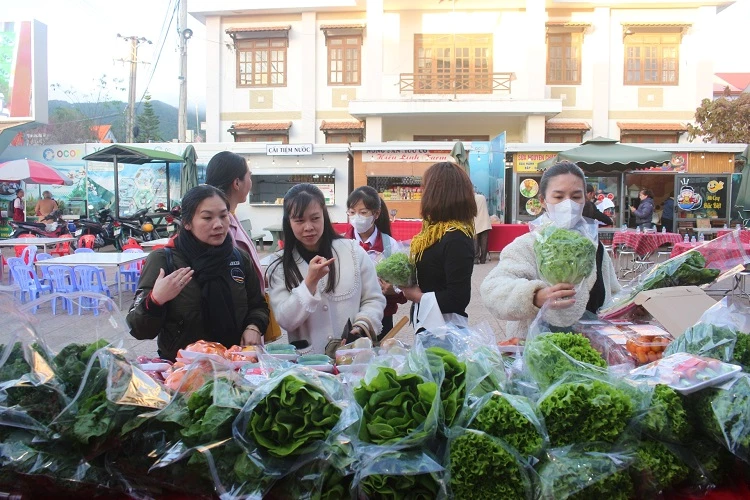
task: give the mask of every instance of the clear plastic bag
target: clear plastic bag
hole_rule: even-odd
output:
[[[416,285],[416,268],[409,254],[409,246],[399,249],[387,257],[378,259],[375,267],[377,275],[379,278],[398,287],[406,287]]]
[[[356,492],[358,498],[363,500],[374,499],[385,499],[438,500],[446,498],[446,490],[443,475],[444,469],[438,462],[426,453],[415,450],[404,451],[392,450],[385,450],[378,454],[366,458],[360,461],[361,468],[357,469],[352,487]]]

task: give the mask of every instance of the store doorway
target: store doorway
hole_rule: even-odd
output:
[[[652,221],[659,232],[664,225],[662,219],[667,222],[666,232],[675,232],[675,221],[674,216],[670,219],[664,216],[663,209],[664,203],[670,196],[674,196],[675,182],[675,173],[665,173],[637,172],[625,174],[625,181],[624,192],[626,199],[624,215],[626,224],[631,228],[636,228],[636,218],[630,209],[631,205],[637,209],[640,203],[639,192],[644,189],[648,189],[653,193],[654,205],[654,212]]]

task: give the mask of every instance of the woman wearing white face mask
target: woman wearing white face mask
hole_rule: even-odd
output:
[[[573,284],[562,283],[549,287],[539,276],[533,245],[536,235],[528,234],[517,238],[502,251],[497,267],[491,271],[482,284],[480,290],[485,305],[501,320],[507,320],[506,335],[525,338],[530,325],[546,301],[550,301],[550,311],[546,319],[550,324],[560,327],[571,326],[581,318],[586,311],[595,312],[620,289],[612,261],[599,242],[596,258],[596,268],[582,283],[577,294]],[[586,188],[585,176],[580,168],[573,163],[565,161],[556,164],[545,172],[540,182],[540,200],[548,216],[560,227],[571,228],[582,222]]]
[[[369,253],[370,251],[382,253],[385,258],[402,248],[398,242],[390,236],[391,232],[387,207],[373,187],[363,186],[354,190],[348,198],[347,205],[350,227],[345,234],[346,238],[355,240]],[[378,337],[380,339],[393,328],[393,316],[397,311],[399,304],[403,304],[407,301],[402,292],[396,291],[392,285],[379,279],[382,292],[386,299],[386,305],[382,322],[382,330]]]

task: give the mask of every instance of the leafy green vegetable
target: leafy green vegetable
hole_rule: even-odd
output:
[[[529,400],[521,396],[517,396],[495,393],[483,405],[470,427],[484,432],[495,437],[501,438],[516,449],[522,455],[532,455],[537,453],[542,449],[543,438],[537,427],[538,423],[534,408]]]
[[[583,372],[592,370],[591,366],[602,368],[606,368],[606,362],[602,357],[591,345],[589,340],[581,334],[575,333],[544,333],[527,342],[524,352],[524,361],[532,375],[542,386],[546,387],[556,382],[567,372]]]
[[[667,489],[677,486],[688,477],[690,470],[672,451],[659,441],[642,441],[636,451],[636,459],[630,470],[632,479],[638,490],[640,498],[652,497]]]
[[[742,375],[727,389],[705,389],[693,395],[693,408],[695,420],[702,428],[704,432],[718,443],[723,445],[735,455],[746,460],[750,460],[750,375]]]
[[[231,381],[224,378],[218,378],[206,382],[200,389],[192,393],[187,402],[188,415],[186,419],[188,423],[180,432],[186,443],[190,446],[205,444],[222,439],[231,438],[232,434],[231,427],[233,421],[249,396],[250,392],[240,387],[233,385]],[[220,405],[215,404],[214,392],[218,390],[231,391],[236,389],[233,400]]]
[[[401,252],[396,252],[379,262],[376,266],[376,274],[383,280],[400,287],[410,286],[415,284],[415,267],[410,261],[409,256]]]
[[[66,394],[71,398],[75,396],[81,384],[88,363],[95,352],[99,349],[109,344],[107,340],[101,339],[97,341],[89,344],[69,344],[62,349],[53,359],[53,366],[58,376],[64,385]]]
[[[611,385],[599,380],[586,380],[588,381],[562,383],[548,391],[538,405],[543,416],[551,444],[555,446],[563,446],[569,444],[599,441],[614,443],[625,429],[634,411],[634,404],[627,393]]]
[[[632,482],[626,468],[632,459],[625,455],[617,456],[607,453],[581,451],[576,448],[555,453],[552,458],[542,463],[539,469],[539,483],[541,487],[541,493],[540,498],[552,498],[562,500],[629,500],[634,497],[634,490]]]
[[[385,499],[399,500],[403,499],[416,500],[432,500],[438,497],[439,485],[431,473],[407,475],[383,475],[377,474],[369,475],[363,478],[360,483],[360,488],[367,498],[372,500],[379,499],[387,500]]]
[[[426,349],[426,354],[434,377],[440,372],[441,364],[444,371],[444,377],[441,387],[441,397],[445,422],[446,426],[451,426],[464,404],[466,393],[466,367],[465,363],[459,361],[455,355],[449,351],[439,347],[431,347]]]
[[[652,437],[671,442],[680,443],[686,443],[694,431],[684,404],[684,397],[668,386],[660,384],[655,387],[648,412],[644,417],[643,426]]]
[[[738,332],[737,335],[737,340],[734,347],[733,356],[733,361],[740,364],[747,371],[750,367],[750,334]]]
[[[433,410],[433,405],[438,394],[437,384],[433,382],[426,382],[419,375],[413,374],[398,375],[392,368],[381,367],[369,384],[364,381],[354,390],[354,398],[363,410],[363,421],[360,429],[359,438],[366,442],[377,444],[388,444],[409,437],[416,442],[429,435],[435,430],[429,428],[429,417],[436,424],[436,416]],[[424,423],[425,427],[420,432],[416,432]]]
[[[525,499],[528,487],[528,479],[524,470],[512,453],[505,448],[500,441],[482,432],[472,430],[468,430],[451,442],[449,455],[450,485],[455,499]]]
[[[691,441],[690,446],[690,450],[693,454],[699,466],[690,470],[688,480],[688,484],[706,487],[720,486],[726,483],[731,476],[735,473],[734,468],[735,458],[724,446],[711,440],[702,438],[698,438]]]
[[[534,248],[539,274],[544,280],[553,285],[560,283],[578,284],[591,274],[596,262],[596,245],[589,239],[576,231],[557,227],[551,224],[540,230],[534,243]]]
[[[704,256],[696,250],[691,250],[653,267],[644,280],[638,291],[644,291],[668,287],[693,285],[697,286],[710,283],[718,277],[720,270],[707,268]]]
[[[686,330],[684,334],[672,341],[667,347],[664,354],[666,356],[680,352],[684,352],[697,355],[715,358],[725,362],[731,362],[733,350],[738,333],[732,329],[721,326],[701,322],[694,325]]]
[[[506,381],[504,359],[496,349],[491,349],[486,346],[479,346],[472,354],[466,365],[466,371],[467,383],[472,386],[466,388],[469,390],[472,396],[481,397],[489,393],[502,390]]]
[[[250,435],[259,447],[275,457],[284,457],[297,455],[309,452],[316,441],[325,441],[331,431],[338,422],[342,409],[327,398],[320,389],[292,375],[287,375],[258,403],[252,411],[245,433]]]

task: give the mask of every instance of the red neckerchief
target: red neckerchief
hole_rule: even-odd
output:
[[[360,241],[359,243],[361,247],[367,251],[371,250],[376,251],[382,253],[384,249],[382,238],[382,232],[378,230],[378,234],[376,237],[375,243],[371,245],[366,242]],[[344,235],[345,238],[356,240],[354,233],[354,229],[351,224]]]

